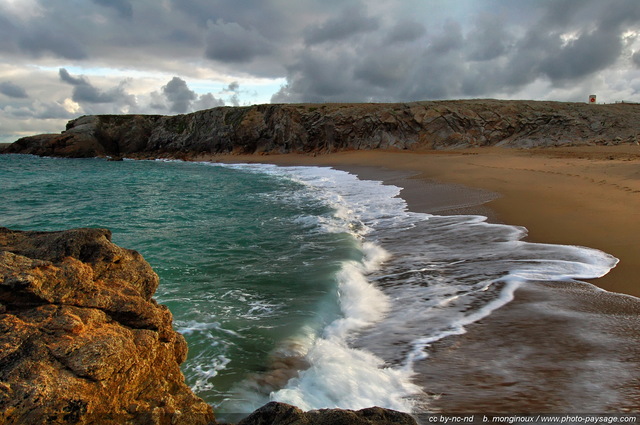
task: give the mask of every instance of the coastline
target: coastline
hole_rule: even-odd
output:
[[[436,342],[428,348],[429,359],[416,366],[416,381],[424,389],[427,408],[430,412],[443,413],[600,412],[637,412],[640,405],[640,386],[637,371],[640,367],[640,299],[625,295],[602,291],[592,286],[565,282],[531,282],[517,290],[513,301],[479,321],[467,326],[466,333]],[[551,193],[556,180],[530,178],[538,173],[559,175],[559,163],[532,151],[477,151],[421,153],[377,152],[348,152],[316,157],[300,155],[270,156],[235,156],[188,158],[194,160],[234,162],[261,162],[282,165],[309,165],[330,166],[357,174],[363,179],[381,180],[404,188],[400,196],[407,201],[411,210],[444,214],[478,214],[489,216],[491,221],[524,224],[505,220],[505,210],[494,208],[494,204],[508,197],[475,183],[494,180],[506,186],[524,181],[533,186],[543,181]],[[618,179],[629,180],[622,192],[630,195],[623,207],[634,209],[634,172],[627,174],[623,169],[634,168],[614,166]],[[606,164],[638,165],[635,154],[622,152],[618,147],[613,159],[601,160]],[[514,180],[495,174],[496,168],[510,168],[518,178]],[[567,175],[570,181],[579,177],[585,186],[607,186],[578,175]],[[519,190],[514,194],[529,203],[532,190]],[[535,158],[541,158],[550,169],[534,170]],[[530,207],[543,214],[545,205],[537,202]],[[626,210],[616,207],[611,221],[620,224],[615,214]],[[561,149],[544,152],[562,155]],[[572,197],[560,206],[571,204]],[[609,185],[622,183],[614,179]],[[592,179],[598,175],[592,173],[587,176]],[[524,163],[528,168],[516,169]]]
[[[499,148],[487,148],[453,151],[407,152],[391,151],[353,151],[314,156],[295,154],[271,155],[239,155],[201,156],[193,159],[226,162],[258,162],[285,165],[327,166],[352,172],[368,179],[376,179],[403,187],[401,195],[411,210],[438,214],[451,213],[475,213],[488,216],[491,221],[527,227],[528,231],[527,241],[582,246],[599,249],[616,257],[621,261],[608,275],[589,282],[608,291],[622,293],[640,297],[640,244],[637,240],[640,230],[640,146],[626,145],[622,146],[519,150]],[[463,192],[462,199],[470,194],[465,188],[476,189],[468,208],[457,211],[455,198],[452,208],[446,206],[452,199],[443,201],[441,208],[434,208],[425,198],[433,188],[433,182],[449,185]],[[440,191],[440,197],[448,192]],[[479,192],[487,193],[485,198]]]
[[[438,413],[560,413],[637,413],[640,400],[640,303],[638,243],[635,238],[640,232],[640,175],[635,169],[640,161],[640,146],[626,146],[603,149],[554,149],[538,151],[522,151],[495,149],[453,152],[409,153],[375,151],[338,153],[320,156],[288,155],[211,157],[197,159],[227,162],[261,162],[282,165],[329,166],[354,173],[365,179],[379,180],[402,187],[401,195],[411,210],[439,214],[478,214],[488,216],[490,221],[523,226],[529,229],[528,241],[587,246],[605,251],[622,260],[607,276],[590,281],[593,285],[565,282],[531,282],[515,291],[515,299],[485,318],[466,327],[466,334],[440,340],[428,347],[429,358],[415,366],[416,381],[424,390],[427,410]],[[430,195],[437,199],[435,203],[427,199]]]

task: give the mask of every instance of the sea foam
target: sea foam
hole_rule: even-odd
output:
[[[270,399],[295,404],[305,409],[338,407],[356,409],[375,405],[411,412],[421,391],[412,381],[414,363],[427,359],[429,346],[440,339],[464,333],[468,325],[486,317],[512,300],[517,288],[529,281],[567,281],[600,277],[616,265],[617,259],[598,250],[571,246],[529,243],[522,241],[527,232],[523,227],[488,223],[483,216],[439,216],[410,212],[404,200],[398,197],[401,188],[376,181],[363,181],[348,173],[327,168],[257,166],[256,171],[285,175],[308,186],[310,191],[333,207],[336,212],[323,229],[332,232],[350,232],[359,240],[363,258],[358,262],[345,262],[337,276],[341,317],[327,326],[321,336],[311,340],[305,355],[310,365],[283,388],[271,393]]]
[[[403,411],[412,411],[411,396],[419,393],[420,388],[411,382],[411,371],[387,365],[384,360],[365,349],[352,347],[351,342],[357,334],[383,320],[393,301],[368,279],[368,275],[381,268],[390,255],[376,240],[368,240],[366,236],[378,226],[392,226],[411,227],[410,213],[404,213],[405,207],[404,201],[397,197],[401,188],[372,181],[361,181],[356,176],[329,168],[234,165],[233,166],[287,177],[307,187],[307,193],[331,207],[332,214],[323,216],[303,216],[296,219],[315,231],[350,234],[362,258],[355,260],[345,260],[335,275],[336,288],[341,316],[331,322],[319,333],[303,332],[295,345],[298,354],[305,357],[309,367],[301,371],[282,388],[271,392],[269,399],[293,404],[305,410],[321,408],[363,408],[375,405]],[[268,400],[247,394],[245,385],[241,392],[244,400],[256,405]],[[398,220],[399,213],[407,216],[406,220]]]
[[[389,308],[390,301],[387,296],[366,280],[366,273],[371,271],[388,255],[379,247],[367,244],[365,251],[370,254],[361,263],[351,262],[345,263],[337,277],[341,308],[343,316],[330,324],[324,331],[321,337],[316,339],[306,354],[310,367],[288,383],[285,388],[271,394],[272,400],[290,403],[307,410],[321,408],[342,408],[359,409],[375,405],[403,411],[411,411],[411,403],[408,397],[419,392],[419,388],[410,381],[411,373],[404,370],[387,367],[383,360],[368,351],[351,347],[349,343],[353,334],[382,320]]]

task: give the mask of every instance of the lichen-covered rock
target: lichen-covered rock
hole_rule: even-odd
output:
[[[305,412],[298,408],[284,403],[272,402],[260,408],[238,423],[238,425],[416,425],[415,419],[408,414],[378,407],[367,408],[357,411],[341,409],[322,409]]]
[[[640,104],[591,105],[584,103],[490,100],[459,100],[455,101],[432,101],[389,104],[278,104],[243,107],[220,107],[177,116],[141,115],[108,115],[86,116],[70,121],[62,134],[33,136],[21,139],[3,149],[3,153],[24,153],[48,156],[78,157],[97,156],[156,157],[160,156],[187,157],[191,155],[219,153],[321,153],[345,150],[390,149],[449,149],[488,146],[533,147],[597,144],[637,143],[640,135]]]
[[[86,424],[206,424],[214,420],[212,410],[186,386],[179,366],[186,358],[187,347],[184,338],[173,330],[171,312],[151,298],[158,284],[158,277],[138,252],[121,248],[112,243],[110,231],[102,229],[78,229],[60,232],[23,232],[0,228],[0,424]]]

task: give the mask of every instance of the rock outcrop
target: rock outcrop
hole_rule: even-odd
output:
[[[139,253],[118,247],[110,241],[112,233],[103,229],[80,229],[58,232],[21,232],[0,228],[0,424],[205,424],[215,421],[211,407],[194,395],[185,382],[179,366],[186,358],[187,348],[184,338],[173,330],[171,312],[151,298],[158,284],[158,277]]]
[[[358,411],[338,409],[324,409],[305,412],[296,407],[283,403],[271,402],[254,412],[249,416],[238,423],[238,425],[275,425],[280,424],[285,425],[377,425],[416,425],[415,419],[408,414],[376,407],[364,409]]]
[[[163,156],[177,157],[204,154],[239,153],[321,153],[345,150],[374,149],[449,149],[484,146],[535,147],[595,144],[637,143],[640,132],[640,104],[591,105],[583,103],[483,100],[460,100],[456,101],[433,101],[393,104],[277,104],[242,107],[221,107],[177,116],[141,115],[110,115],[84,116],[69,122],[64,133],[25,137],[4,149],[4,153],[24,153],[48,156],[79,157],[106,156],[152,157]]]

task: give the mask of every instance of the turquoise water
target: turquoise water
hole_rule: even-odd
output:
[[[358,259],[362,256],[351,234],[320,231],[323,217],[331,218],[332,207],[307,193],[305,186],[288,178],[234,168],[175,162],[165,163],[142,161],[109,162],[98,159],[77,160],[36,158],[27,156],[0,156],[0,224],[6,227],[23,230],[58,230],[76,227],[105,227],[112,230],[114,243],[140,251],[162,280],[155,298],[168,306],[174,315],[176,326],[186,337],[189,345],[189,360],[183,369],[189,382],[209,403],[218,404],[227,396],[231,387],[250,373],[264,370],[268,358],[283,340],[297,337],[299,332],[318,332],[338,315],[335,275],[345,258]]]
[[[414,373],[415,362],[428,362],[428,350],[433,342],[466,332],[464,327],[489,315],[512,299],[515,288],[530,281],[562,282],[603,276],[618,262],[604,252],[579,247],[522,242],[526,228],[488,223],[482,216],[439,216],[408,212],[398,187],[360,180],[351,174],[326,168],[145,161],[110,162],[99,159],[58,159],[0,154],[0,226],[23,230],[57,230],[78,227],[105,227],[112,230],[115,244],[140,251],[162,279],[155,297],[171,309],[176,329],[186,336],[190,354],[182,369],[193,390],[216,408],[218,419],[229,413],[248,413],[270,400],[288,402],[305,409],[340,407],[352,409],[376,406],[416,412],[428,410],[428,395],[420,393],[420,382],[430,378]]]

